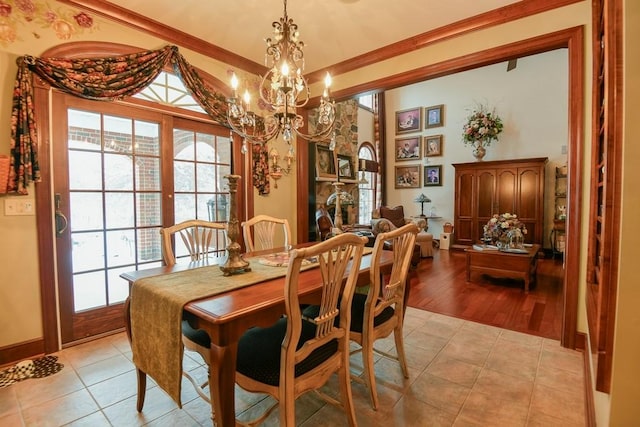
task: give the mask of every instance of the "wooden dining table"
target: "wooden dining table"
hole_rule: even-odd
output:
[[[218,426],[235,426],[235,384],[236,362],[238,341],[248,328],[257,326],[266,327],[276,322],[285,313],[284,292],[285,277],[283,276],[187,303],[184,309],[192,327],[205,331],[211,339],[209,377],[209,381],[213,418]],[[321,293],[322,282],[320,268],[311,268],[301,272],[299,279],[299,293],[300,303],[318,303],[317,299]],[[120,276],[134,286],[137,280],[201,267],[212,264],[212,262],[193,262],[189,264],[179,264],[169,267],[160,267],[124,273]],[[369,282],[369,277],[372,255],[368,253],[362,257],[358,282],[361,285]],[[381,266],[388,267],[393,264],[393,255],[391,251],[382,251]],[[257,262],[258,257],[269,252],[244,255],[249,262]],[[142,373],[144,382],[147,374]]]

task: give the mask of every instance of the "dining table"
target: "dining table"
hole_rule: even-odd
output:
[[[236,425],[235,412],[235,380],[238,340],[251,327],[267,327],[278,321],[285,312],[284,289],[287,266],[273,266],[282,270],[282,275],[198,299],[186,302],[183,307],[183,313],[193,328],[205,331],[211,339],[210,353],[209,382],[213,420],[217,426],[232,426]],[[189,281],[189,277],[185,272],[213,267],[224,262],[220,257],[213,259],[133,271],[124,273],[119,276],[129,282],[131,295],[131,309],[134,310],[135,287],[141,284],[152,285],[170,277],[174,281]],[[317,303],[322,290],[322,281],[320,269],[312,266],[301,272],[299,278],[299,298],[301,304]],[[370,248],[364,248],[369,250],[362,256],[358,278],[358,287],[369,283],[370,268],[372,263],[372,256]],[[242,257],[255,266],[268,253],[283,253],[284,247],[272,250],[246,254]],[[380,261],[381,268],[389,268],[393,263],[393,252],[383,250]],[[142,411],[142,403],[140,399],[140,385],[146,383],[146,373],[138,367],[138,410]],[[127,319],[127,333],[134,347],[135,341],[140,335],[131,335],[131,318],[135,314],[124,312]],[[216,282],[233,280],[235,274],[229,277],[219,275],[215,278]],[[171,335],[180,334],[180,326],[171,327]],[[165,357],[163,354],[153,354],[153,359]],[[181,375],[181,361],[177,375]],[[308,242],[297,246],[309,246]],[[136,333],[144,334],[144,330]]]

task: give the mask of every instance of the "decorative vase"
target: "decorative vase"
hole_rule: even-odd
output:
[[[476,141],[475,146],[472,153],[474,157],[475,157],[477,161],[482,161],[483,159],[486,154],[486,150],[484,146],[482,141]]]
[[[524,246],[524,236],[522,232],[519,228],[510,229],[507,235],[509,239],[509,245],[508,243],[509,248],[514,249],[522,249]]]

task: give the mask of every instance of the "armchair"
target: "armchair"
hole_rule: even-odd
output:
[[[411,264],[415,267],[420,258],[433,257],[433,235],[426,232],[427,223],[426,219],[421,217],[413,218],[405,217],[403,206],[400,205],[395,207],[382,206],[373,212],[371,223],[372,233],[376,236],[382,232],[389,232],[410,223],[415,223],[418,227],[420,231],[416,238],[416,252],[412,258]]]

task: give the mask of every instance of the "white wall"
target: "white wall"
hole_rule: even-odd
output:
[[[425,204],[425,214],[432,206],[442,219],[429,221],[429,230],[437,239],[442,230],[442,225],[448,221],[453,222],[455,189],[453,163],[474,162],[470,146],[465,146],[462,141],[462,128],[472,110],[479,102],[495,109],[504,122],[504,129],[498,142],[492,143],[484,160],[499,160],[516,158],[549,157],[546,173],[545,198],[545,248],[550,246],[548,238],[554,214],[554,167],[566,163],[566,154],[562,154],[568,143],[568,61],[566,48],[554,51],[518,59],[516,69],[506,72],[507,63],[500,63],[388,91],[385,95],[386,107],[386,203],[391,206],[403,205],[407,216],[420,215],[420,205],[412,201],[422,192],[432,200],[432,204]],[[416,135],[425,136],[443,134],[442,156],[423,158],[421,162],[396,162],[393,148],[395,138]],[[444,104],[443,127],[423,129],[418,133],[395,135],[395,111]],[[432,165],[442,165],[442,187],[429,186],[418,189],[394,189],[394,166],[411,164]]]

